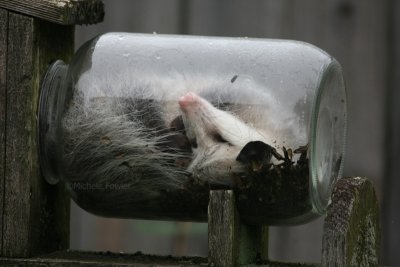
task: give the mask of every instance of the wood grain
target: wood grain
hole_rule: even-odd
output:
[[[60,251],[49,255],[28,259],[0,259],[0,266],[24,266],[69,267],[84,267],[88,266],[99,267],[114,267],[118,266],[131,267],[159,267],[157,266],[170,267],[177,266],[184,267],[189,266],[193,267],[208,266],[206,258],[194,257],[182,257],[160,256],[155,256],[145,255],[139,252],[134,254],[110,253],[112,252],[102,253],[89,252],[67,251]]]
[[[69,230],[69,200],[64,193],[62,187],[48,185],[40,175],[37,148],[37,111],[40,88],[40,80],[43,75],[48,64],[53,60],[59,58],[66,60],[71,56],[73,43],[73,26],[61,26],[15,13],[9,12],[8,25],[9,25],[7,55],[7,74],[6,147],[7,155],[6,160],[3,209],[3,243],[2,256],[9,257],[25,257],[53,251],[68,247]]]
[[[260,263],[266,261],[268,256],[268,226],[247,225],[242,222],[236,207],[234,194],[232,190],[211,190],[208,211],[208,227],[209,261],[214,266],[240,266],[257,262]]]
[[[399,177],[400,173],[400,107],[399,103],[400,95],[400,24],[400,1],[390,1],[390,6],[388,14],[388,24],[389,40],[387,49],[388,65],[388,87],[386,101],[386,126],[385,151],[384,158],[385,166],[384,185],[383,189],[384,195],[382,207],[383,213],[383,221],[382,225],[383,235],[383,256],[386,265],[400,265],[400,255],[399,251],[400,245],[400,214],[400,181]]]
[[[33,116],[31,107],[33,99],[32,80],[33,82],[33,35],[34,31],[33,18],[26,17],[9,12],[9,19],[7,82],[7,115],[6,122],[7,126],[6,133],[7,138],[6,142],[7,158],[6,156],[5,185],[5,200],[3,213],[4,217],[3,234],[3,255],[12,256],[19,256],[28,255],[29,247],[29,232],[30,212],[31,180],[34,176],[38,176],[38,170],[33,158],[35,141],[34,136],[35,129],[32,122]]]
[[[0,0],[0,7],[16,12],[53,22],[65,25],[82,24],[94,24],[103,21],[104,15],[104,3],[100,0]]]
[[[229,190],[216,190],[210,192],[210,197],[208,209],[208,226],[209,260],[213,266],[228,267],[238,266],[238,245],[240,229],[239,226],[239,218],[235,203],[233,191]]]
[[[8,23],[8,11],[0,8],[0,253],[1,255],[2,245],[3,209],[2,205],[4,202],[4,193],[5,171],[5,158],[6,154],[5,147],[5,141],[6,126],[5,122],[6,118],[6,74],[7,70],[6,66],[7,62],[7,45]]]
[[[31,212],[32,216],[30,232],[32,237],[30,241],[32,245],[30,251],[30,255],[35,255],[67,248],[69,247],[70,198],[66,191],[63,184],[51,186],[40,175],[35,177],[32,181],[34,186],[31,201]],[[32,113],[36,116],[33,120],[35,129],[37,129],[38,100],[41,88],[40,89],[41,80],[50,63],[56,59],[60,59],[69,62],[73,56],[74,26],[65,26],[59,25],[42,20],[35,19],[34,68],[33,90],[35,94],[32,100]],[[35,142],[35,166],[39,167],[36,143]],[[38,133],[36,131],[33,135],[36,142]]]
[[[336,185],[333,193],[332,202],[328,209],[327,215],[324,226],[322,261],[322,266],[378,266],[380,256],[380,236],[379,213],[378,203],[375,194],[374,188],[370,181],[365,178],[356,177],[352,178],[344,178],[339,180]]]
[[[61,251],[39,257],[27,259],[17,258],[0,258],[0,266],[25,267],[37,266],[50,267],[133,267],[204,267],[208,266],[221,267],[217,265],[208,265],[207,258],[199,257],[182,257],[162,256],[146,255],[139,252],[132,254],[105,252],[95,253],[97,252],[89,252],[71,251]],[[283,263],[270,261],[263,263],[240,265],[243,267],[316,267],[320,265],[317,264]]]

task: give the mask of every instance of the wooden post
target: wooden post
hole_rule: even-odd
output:
[[[7,38],[2,38],[7,35],[8,11],[0,9],[0,212],[0,228],[3,229],[3,207],[2,207],[4,196],[5,167],[5,134],[6,128],[5,129],[6,106],[6,70]],[[0,254],[2,250],[2,231],[0,230]]]
[[[242,223],[236,207],[234,194],[232,190],[216,190],[210,192],[210,198],[208,210],[208,221],[209,253],[209,261],[212,266],[229,267],[253,263],[258,259],[263,260],[267,259],[268,230],[266,226],[249,226]]]
[[[323,245],[322,266],[378,266],[380,251],[380,240],[379,209],[373,186],[369,180],[365,178],[355,177],[353,178],[344,178],[338,181],[334,189],[332,197],[332,204],[329,206],[324,226]]]
[[[37,116],[38,100],[40,92],[40,81],[49,63],[57,58],[69,61],[73,53],[74,26],[63,26],[58,24],[74,24],[73,16],[79,23],[87,23],[96,22],[102,19],[102,2],[100,11],[91,13],[89,18],[83,15],[85,10],[78,12],[77,6],[89,6],[102,1],[4,1],[0,0],[0,183],[0,195],[1,257],[26,257],[67,248],[69,244],[69,199],[66,195],[62,186],[49,186],[41,176],[38,162],[37,145]],[[68,16],[59,16],[58,11],[68,13]],[[50,22],[42,19],[51,19],[51,14],[55,16],[54,21]]]

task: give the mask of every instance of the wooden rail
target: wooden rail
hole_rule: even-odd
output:
[[[210,266],[207,258],[197,257],[177,257],[163,256],[145,255],[141,253],[129,254],[122,254],[106,252],[102,253],[86,252],[70,251],[62,251],[43,256],[26,259],[4,258],[0,259],[1,266],[25,266],[23,267],[39,266],[56,267],[60,266],[65,267],[84,267],[88,266],[103,267],[161,267],[199,267]],[[244,267],[289,267],[293,266],[302,267],[320,266],[318,265],[310,264],[288,263],[268,262],[266,261],[262,263],[241,265]],[[223,266],[214,264],[213,266]]]
[[[103,20],[104,16],[104,3],[100,0],[0,0],[0,7],[11,11],[20,13],[63,25],[95,24]]]

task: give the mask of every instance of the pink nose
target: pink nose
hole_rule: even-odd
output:
[[[190,92],[180,97],[178,102],[181,108],[181,109],[186,110],[196,106],[200,103],[201,99],[198,95],[192,92]]]

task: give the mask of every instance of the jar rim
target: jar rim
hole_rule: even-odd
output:
[[[347,130],[347,111],[346,100],[347,96],[342,73],[342,69],[340,65],[333,57],[330,63],[322,67],[317,89],[317,93],[314,100],[313,111],[313,119],[311,120],[310,143],[310,162],[309,166],[310,172],[310,195],[313,208],[313,211],[321,215],[325,213],[326,209],[330,202],[331,195],[335,182],[342,177],[344,165],[345,150]],[[339,93],[343,107],[342,111],[344,115],[341,119],[344,127],[335,128],[332,124],[331,112],[325,108],[322,103],[327,94],[331,93],[333,90],[343,90]],[[332,169],[325,172],[328,174],[337,174],[333,177],[320,177],[321,167],[323,163],[321,157],[322,150],[325,150],[325,155],[332,153],[334,149],[338,149],[340,155],[338,164],[334,162],[331,157],[328,161],[329,167],[325,166],[323,167],[330,168]],[[329,84],[330,80],[336,80],[333,77],[339,78],[340,86],[333,86]],[[319,142],[324,138],[328,139],[327,140],[324,147],[320,147]],[[340,135],[341,144],[337,144],[334,135]],[[324,130],[320,130],[326,126],[330,127],[330,134]],[[319,189],[322,185],[325,190]],[[325,134],[322,138],[321,134]],[[321,184],[324,182],[329,184]],[[337,169],[335,172],[333,168]]]
[[[61,60],[57,60],[50,64],[42,80],[38,108],[38,139],[37,141],[38,145],[39,161],[41,172],[44,177],[49,184],[57,184],[59,180],[57,173],[57,163],[58,152],[57,140],[54,139],[59,130],[57,126],[57,116],[56,107],[59,101],[54,101],[57,97],[60,88],[63,86],[66,75],[67,75],[68,65]]]

